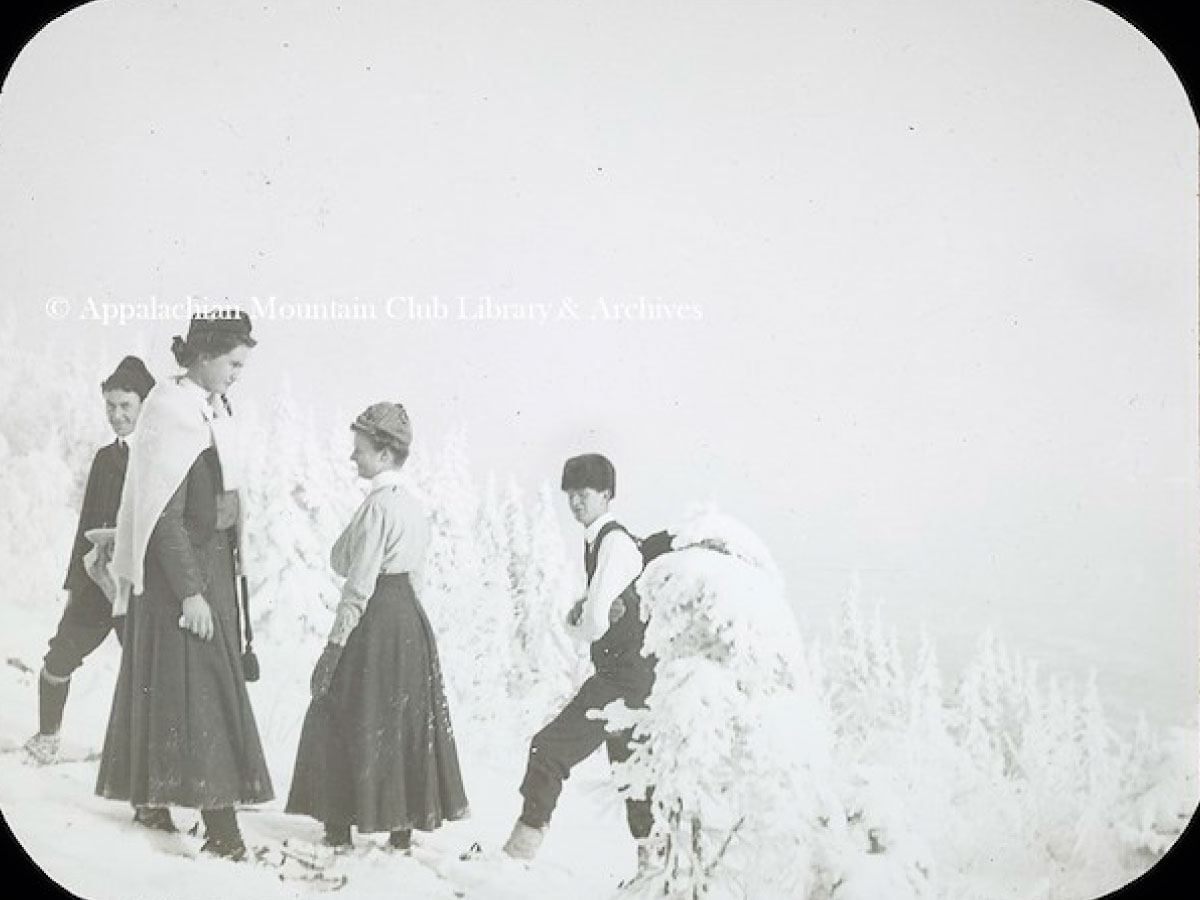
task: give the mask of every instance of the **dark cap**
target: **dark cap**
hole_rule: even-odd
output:
[[[351,428],[370,437],[379,443],[400,451],[407,451],[411,445],[413,436],[411,422],[403,405],[399,403],[381,402],[372,405],[356,418]]]
[[[249,315],[243,311],[231,308],[195,314],[190,322],[186,340],[188,347],[195,350],[203,350],[207,345],[216,344],[226,346],[242,344],[253,348],[257,342],[251,335],[251,321]]]
[[[123,358],[109,377],[102,382],[101,387],[102,391],[121,390],[136,393],[143,401],[155,384],[155,380],[139,357],[130,355]]]
[[[601,454],[585,454],[567,459],[563,469],[561,487],[563,491],[577,490],[585,488],[591,488],[597,491],[609,491],[610,497],[615,496],[615,469],[611,461]]]

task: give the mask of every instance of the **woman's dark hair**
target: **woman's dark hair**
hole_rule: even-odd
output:
[[[171,347],[172,354],[180,368],[188,368],[203,357],[210,359],[221,356],[243,345],[254,346],[240,337],[231,335],[207,336],[205,340],[188,342],[178,335],[174,337]]]
[[[258,342],[251,336],[251,323],[248,314],[236,309],[218,314],[197,314],[191,319],[186,340],[178,335],[174,337],[171,348],[177,363],[184,368],[188,368],[203,357],[210,359],[225,355],[240,346],[254,347]]]

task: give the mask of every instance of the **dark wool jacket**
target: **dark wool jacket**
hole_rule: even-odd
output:
[[[83,558],[92,545],[85,535],[86,531],[94,528],[115,526],[128,460],[128,448],[123,449],[115,442],[98,449],[90,470],[64,586],[69,591],[99,590],[85,569]]]

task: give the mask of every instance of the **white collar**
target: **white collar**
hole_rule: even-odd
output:
[[[178,377],[177,382],[182,389],[191,393],[199,400],[202,409],[205,414],[206,418],[212,418],[215,411],[213,403],[213,399],[216,395],[211,394],[185,374]]]
[[[402,478],[401,471],[397,469],[385,469],[371,478],[369,482],[369,492],[391,486],[400,486],[402,483]]]
[[[610,511],[603,514],[596,519],[586,528],[584,533],[585,539],[589,546],[594,543],[601,529],[610,522],[616,521],[614,514]]]
[[[204,388],[185,374],[180,376],[176,380],[177,384],[183,389],[191,392],[208,403],[209,393]]]

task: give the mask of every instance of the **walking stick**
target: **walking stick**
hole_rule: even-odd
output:
[[[253,648],[253,635],[249,607],[249,594],[247,578],[241,573],[240,558],[240,545],[235,543],[235,561],[239,573],[237,583],[237,593],[239,594],[241,618],[245,637],[245,648],[242,655],[244,678],[246,682],[256,682],[260,676],[260,668],[258,660]]]
[[[245,647],[242,654],[243,673],[245,682],[256,682],[260,676],[260,666],[253,648],[253,636],[249,608],[249,594],[247,578],[242,573],[240,536],[239,529],[235,529],[233,546],[235,570],[238,575],[234,591],[238,596],[236,606],[240,606],[240,619],[245,637]],[[220,400],[228,416],[232,417],[232,407],[226,395],[221,393]]]

